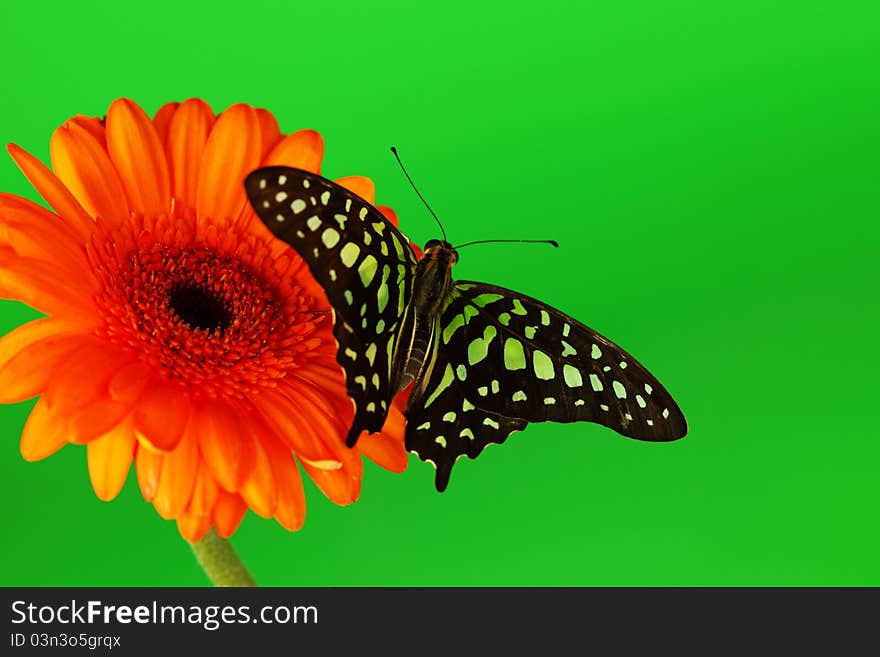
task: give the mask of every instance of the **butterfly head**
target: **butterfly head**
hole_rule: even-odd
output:
[[[439,260],[452,265],[458,262],[458,253],[449,242],[444,240],[432,239],[427,242],[424,247],[424,258],[428,258],[432,260]]]

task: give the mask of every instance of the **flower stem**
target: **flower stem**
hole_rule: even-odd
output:
[[[204,538],[190,544],[199,562],[214,586],[221,587],[256,587],[255,582],[238,556],[227,540],[218,536],[212,528]]]

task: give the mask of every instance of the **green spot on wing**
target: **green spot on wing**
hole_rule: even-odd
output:
[[[488,354],[489,347],[497,332],[495,326],[489,325],[484,329],[483,336],[472,340],[468,347],[468,362],[471,366],[475,365],[485,359]]]
[[[468,323],[471,318],[477,315],[479,311],[475,308],[469,305],[464,307],[462,313],[456,314],[449,323],[443,330],[443,342],[448,343],[456,331],[467,323]]]
[[[477,296],[472,299],[472,303],[480,307],[484,307],[488,305],[504,298],[502,295],[493,293],[485,293]]]
[[[362,284],[365,288],[369,286],[375,275],[378,267],[378,263],[376,259],[373,255],[367,255],[358,267],[358,271]]]
[[[571,365],[565,364],[563,367],[563,375],[566,385],[570,387],[579,387],[583,385],[583,382],[581,374],[579,370]]]
[[[455,377],[451,364],[447,364],[440,382],[425,402],[424,407],[426,408],[447,388],[451,385]]]
[[[526,361],[523,347],[521,342],[514,338],[506,338],[504,345],[504,361],[505,367],[509,370],[518,370],[526,368]]]
[[[349,242],[344,245],[339,254],[341,260],[346,267],[352,267],[360,252],[358,245],[351,242]]]
[[[536,377],[543,380],[549,380],[554,378],[555,374],[553,363],[549,356],[540,350],[535,350],[533,353],[533,364]]]

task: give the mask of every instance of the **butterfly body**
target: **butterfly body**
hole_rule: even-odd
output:
[[[476,458],[489,443],[503,443],[512,432],[524,429],[529,422],[595,422],[626,436],[647,441],[673,441],[687,434],[687,423],[677,404],[652,374],[623,349],[573,318],[530,296],[486,283],[452,280],[452,268],[459,256],[447,241],[430,240],[420,260],[409,246],[409,240],[373,206],[351,192],[318,175],[287,167],[269,167],[252,172],[244,182],[251,205],[270,230],[301,254],[334,310],[334,335],[338,344],[337,361],[345,372],[347,390],[356,410],[346,441],[351,447],[363,432],[377,433],[383,426],[393,396],[413,383],[407,405],[406,448],[435,465],[437,490],[445,490],[454,463],[462,456]]]
[[[392,388],[397,393],[419,378],[432,347],[442,305],[452,284],[451,269],[458,259],[458,255],[449,243],[431,239],[425,246],[423,257],[417,263],[414,274],[412,298],[405,309],[394,351],[391,369],[392,375]]]

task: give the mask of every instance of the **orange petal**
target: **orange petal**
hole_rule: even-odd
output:
[[[102,397],[106,398],[107,384],[113,374],[126,363],[129,356],[116,351],[115,347],[109,347],[96,340],[90,340],[75,351],[70,353],[64,360],[55,363],[46,387],[45,398],[47,402],[53,409],[65,414],[81,408]]]
[[[197,437],[202,456],[220,486],[229,491],[238,491],[253,468],[256,458],[252,434],[243,420],[240,411],[221,401],[199,403],[194,411],[192,430]]]
[[[135,440],[133,429],[130,421],[124,421],[100,437],[90,442],[87,449],[88,469],[93,488],[98,498],[104,501],[109,501],[116,497],[124,484],[134,456]]]
[[[163,451],[173,450],[179,443],[191,413],[191,403],[185,390],[180,386],[159,380],[146,388],[138,401],[134,413],[134,426],[138,436],[146,441],[154,448]]]
[[[254,512],[263,517],[271,517],[274,513],[278,500],[278,495],[268,454],[263,447],[263,441],[258,434],[262,433],[259,419],[254,417],[251,421],[254,428],[254,435],[252,441],[255,457],[253,466],[241,486],[240,493],[249,506]],[[270,433],[266,428],[265,432]]]
[[[132,361],[119,369],[110,380],[108,386],[108,392],[112,400],[119,402],[134,402],[139,398],[143,391],[152,380],[153,376],[153,369],[141,361]]]
[[[274,516],[279,523],[288,530],[296,531],[301,528],[305,520],[306,504],[303,486],[296,462],[291,452],[283,447],[281,442],[276,438],[263,437],[262,445],[266,452],[271,466],[278,496]]]
[[[34,339],[45,329],[33,327],[33,333],[17,335],[17,331],[3,339],[3,351],[13,352],[11,348],[18,342],[22,345],[4,362],[0,361],[0,403],[14,403],[36,396],[45,390],[52,371],[59,363],[66,362],[70,355],[92,339],[85,336],[73,334],[55,334],[39,339]],[[9,338],[9,343],[4,342]]]
[[[307,426],[307,419],[300,415],[297,408],[291,406],[286,397],[273,390],[265,390],[254,402],[259,410],[275,431],[297,454],[313,462],[330,459],[334,459],[332,452],[324,444]]]
[[[104,125],[101,120],[96,117],[91,117],[80,114],[78,114],[64,123],[66,125],[72,122],[87,130],[97,141],[102,147],[106,149],[106,131]]]
[[[10,194],[0,193],[0,244],[9,245],[18,256],[50,261],[66,272],[75,275],[85,275],[88,271],[84,245],[77,233],[55,215],[35,203]]]
[[[346,468],[340,468],[336,470],[323,470],[310,465],[304,461],[300,461],[303,467],[314,482],[327,498],[336,504],[344,506],[355,502],[359,496],[361,477],[355,476]]]
[[[33,408],[23,429],[20,444],[20,451],[25,460],[32,462],[45,458],[54,453],[67,443],[67,435],[65,425],[50,409],[44,400],[40,399]]]
[[[179,532],[184,539],[191,542],[196,542],[202,539],[208,532],[211,526],[211,517],[207,515],[200,515],[192,513],[184,513],[177,518],[177,523]]]
[[[54,173],[33,156],[14,144],[9,144],[7,148],[11,156],[26,177],[47,202],[58,214],[62,221],[71,227],[85,241],[92,232],[94,225],[93,219]]]
[[[160,107],[154,116],[153,120],[153,124],[158,135],[163,144],[167,142],[169,127],[172,118],[180,104],[176,102],[169,102]]]
[[[198,515],[209,516],[218,496],[220,490],[207,465],[203,460],[199,460],[196,478],[188,510],[189,511]]]
[[[169,173],[163,143],[160,139],[152,122],[141,108],[131,100],[122,98],[111,103],[106,119],[107,145],[110,157],[122,181],[130,209],[145,215],[158,214],[169,210],[171,193]]]
[[[164,458],[162,454],[137,442],[136,446],[135,457],[135,463],[138,482],[144,499],[148,502],[152,502],[157,492]]]
[[[260,125],[261,137],[261,161],[281,139],[281,136],[277,120],[272,113],[264,109],[258,109],[256,110]]]
[[[358,450],[378,465],[392,472],[399,473],[405,471],[408,463],[408,454],[404,445],[405,419],[400,411],[393,404],[389,410],[388,416],[380,434],[365,434],[360,436],[357,445]]]
[[[170,121],[167,140],[167,150],[172,176],[172,196],[185,207],[195,210],[197,202],[197,194],[199,175],[203,154],[208,137],[215,120],[213,112],[203,100],[191,99],[182,103],[177,109]]]
[[[106,398],[99,398],[71,413],[68,418],[68,425],[69,441],[78,444],[87,443],[101,436],[111,430],[130,414],[131,408],[130,404],[119,403]]]
[[[198,451],[197,442],[194,435],[189,431],[173,451],[164,454],[158,486],[153,501],[158,513],[165,519],[176,518],[186,509],[191,499],[198,467]]]
[[[299,168],[319,175],[324,151],[324,145],[322,136],[314,130],[300,130],[287,136],[278,143],[264,159],[263,166],[280,165]]]
[[[375,200],[375,186],[373,182],[370,178],[362,176],[349,176],[334,180],[337,184],[354,193],[370,204],[374,204]]]
[[[96,312],[93,298],[89,291],[92,286],[92,280],[84,275],[77,276],[70,272],[61,272],[52,263],[37,259],[17,257],[9,253],[4,253],[0,249],[0,297],[10,299],[19,300],[45,313],[89,326],[94,324]]]
[[[42,318],[27,323],[20,326],[0,338],[0,372],[7,362],[21,351],[34,343],[49,337],[69,333],[69,326],[59,322],[53,318]]]
[[[284,395],[290,408],[299,417],[305,419],[304,432],[310,432],[322,443],[333,459],[340,462],[351,472],[358,476],[362,474],[363,464],[356,451],[347,447],[343,441],[347,428],[342,425],[338,410],[321,395],[314,395],[307,384],[303,382],[297,385],[279,386],[278,391]],[[323,403],[317,402],[319,397]]]
[[[89,132],[75,123],[70,122],[54,131],[50,144],[50,151],[53,168],[61,181],[68,187],[78,201],[91,216],[104,218],[113,228],[129,218],[130,213],[123,186],[107,152]]]
[[[221,491],[213,510],[213,523],[219,536],[226,538],[230,537],[235,531],[241,522],[248,507],[239,495],[225,491]]]
[[[221,114],[208,137],[201,164],[197,192],[197,214],[200,219],[212,219],[217,222],[237,219],[247,203],[243,182],[246,175],[259,166],[260,154],[260,124],[255,110],[248,105],[238,104],[232,106]]]
[[[387,220],[395,226],[399,226],[399,220],[397,215],[395,211],[389,207],[380,205],[375,208],[380,211]]]

